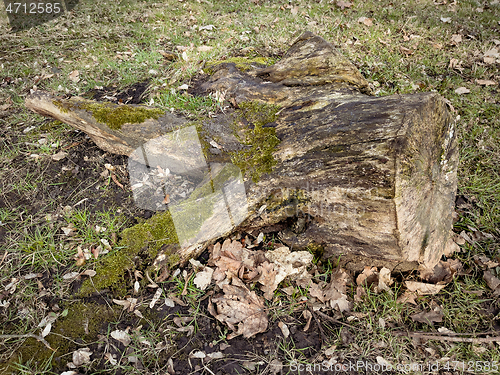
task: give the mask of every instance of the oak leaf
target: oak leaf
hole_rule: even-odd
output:
[[[234,332],[227,336],[229,339],[242,335],[247,338],[267,330],[268,320],[264,302],[254,291],[250,291],[241,280],[236,277],[232,277],[232,285],[224,285],[223,288],[224,295],[212,298],[209,304],[209,312],[219,321],[226,324]],[[216,303],[216,310],[213,306],[212,303]]]

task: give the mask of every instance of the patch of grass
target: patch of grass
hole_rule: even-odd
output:
[[[36,227],[33,231],[26,234],[23,240],[19,242],[19,248],[26,256],[24,259],[24,265],[30,267],[35,271],[40,271],[45,269],[54,264],[64,265],[70,257],[70,251],[59,242],[56,237],[55,230],[48,227]]]
[[[112,236],[114,232],[115,236],[121,231],[125,223],[124,216],[111,211],[92,213],[87,209],[74,209],[66,216],[66,222],[73,225],[77,233],[78,238],[82,239],[82,245],[99,245],[101,239],[105,239],[112,244]]]
[[[159,92],[158,97],[154,99],[156,105],[167,110],[175,110],[184,111],[200,115],[211,112],[216,113],[218,103],[211,95],[207,96],[194,96],[184,93],[177,92],[173,89],[170,91]]]
[[[191,303],[198,301],[205,293],[204,291],[196,287],[194,283],[194,279],[197,273],[192,273],[187,281],[187,287],[184,275],[178,275],[175,279],[176,286],[177,292],[176,291],[177,296],[181,298],[181,297],[185,296]]]

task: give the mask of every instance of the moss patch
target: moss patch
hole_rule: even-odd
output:
[[[240,123],[243,118],[250,124],[244,130],[243,136],[239,135],[239,140],[245,147],[241,150],[230,153],[232,162],[240,168],[243,174],[248,173],[254,182],[258,181],[262,174],[271,172],[273,166],[278,164],[272,155],[280,141],[277,137],[275,128],[267,125],[276,121],[278,117],[279,106],[256,102],[244,102],[239,104],[239,113],[237,118]]]
[[[322,245],[315,243],[311,243],[307,246],[307,250],[312,253],[314,257],[312,261],[316,262],[322,259],[324,254],[324,248]]]
[[[158,119],[165,112],[159,109],[153,109],[129,105],[116,105],[105,103],[89,103],[79,106],[83,109],[90,111],[98,122],[106,124],[112,129],[116,130],[120,129],[123,124],[129,123],[133,124],[137,123],[141,123],[148,119]]]
[[[106,305],[79,302],[74,304],[63,304],[61,307],[68,309],[68,314],[64,317],[58,317],[53,326],[51,332],[46,338],[51,347],[57,351],[53,352],[48,349],[45,345],[33,338],[28,338],[12,357],[10,362],[7,364],[7,368],[14,370],[15,363],[25,364],[30,360],[30,367],[42,367],[44,363],[50,362],[54,366],[62,369],[72,358],[66,356],[62,359],[61,356],[72,352],[80,347],[66,338],[78,339],[82,344],[95,342],[98,338],[98,335],[108,323],[117,317],[117,313]]]
[[[155,215],[147,221],[126,229],[122,232],[119,244],[119,248],[112,253],[102,258],[95,268],[96,274],[91,280],[84,280],[78,294],[81,296],[87,296],[93,293],[97,290],[101,290],[107,288],[111,288],[116,296],[122,296],[126,294],[128,285],[126,283],[125,276],[127,272],[138,268],[142,269],[152,262],[158,253],[159,249],[164,245],[177,243],[178,240],[170,212],[166,211]],[[139,264],[136,265],[136,260],[140,260]]]
[[[143,122],[148,119],[157,119],[164,114],[164,110],[131,105],[117,105],[110,103],[97,103],[84,101],[74,102],[70,104],[55,100],[53,102],[61,111],[66,113],[72,109],[81,109],[89,111],[98,122],[105,124],[110,128],[114,130],[119,130],[121,126],[127,123],[134,124]]]
[[[246,71],[250,70],[254,68],[265,67],[274,64],[275,60],[271,58],[261,57],[250,58],[246,57],[232,57],[225,60],[209,61],[206,62],[204,70],[209,74],[214,74],[214,68],[219,65],[225,63],[234,63],[238,69],[242,71]]]

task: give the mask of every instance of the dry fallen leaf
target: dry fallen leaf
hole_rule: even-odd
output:
[[[276,281],[276,272],[273,264],[266,261],[259,266],[258,270],[260,274],[258,281],[261,285],[262,283],[261,289],[264,293],[264,298],[268,300],[272,299],[274,295],[274,291],[278,288],[278,284]]]
[[[309,280],[309,284],[303,283],[302,282],[300,286],[309,287],[308,291],[310,295],[311,296],[318,299],[321,303],[325,303],[325,296],[324,292],[321,287],[321,286],[315,283],[311,280]]]
[[[484,268],[494,268],[498,266],[499,264],[498,262],[494,262],[484,255],[474,255],[473,260],[474,258],[475,263]]]
[[[457,259],[449,259],[446,261],[441,261],[431,270],[426,270],[422,273],[421,277],[426,281],[433,284],[440,283],[449,283],[457,272],[462,269],[462,263]]]
[[[194,279],[194,283],[199,289],[204,290],[210,285],[214,271],[212,268],[208,267],[204,267],[203,271],[197,273]]]
[[[43,330],[41,334],[42,337],[46,337],[50,332],[52,327],[52,323],[50,322],[48,323],[47,324]]]
[[[125,190],[123,185],[120,183],[115,174],[111,173],[111,177],[114,183],[118,186],[123,190]]]
[[[352,307],[352,303],[348,299],[346,294],[347,284],[349,279],[349,275],[344,270],[340,268],[331,274],[331,282],[327,285],[323,291],[325,301],[329,301],[331,308],[337,308],[340,312],[349,311]]]
[[[344,10],[345,8],[349,8],[354,4],[349,2],[343,1],[337,1],[336,5],[342,9],[340,10]]]
[[[414,50],[401,46],[399,48],[402,53],[406,55],[406,56],[411,55],[415,52]]]
[[[451,58],[448,67],[452,69],[456,69],[460,71],[461,71],[464,69],[461,67],[462,61],[457,60],[459,59]]]
[[[71,280],[79,276],[81,274],[78,272],[69,272],[62,276],[63,279],[66,280]]]
[[[158,50],[158,54],[159,52],[165,59],[169,61],[173,61],[177,59],[178,57],[175,53],[163,51],[164,50]]]
[[[209,46],[201,46],[197,47],[197,49],[199,52],[205,52],[209,51],[213,49],[213,47]]]
[[[188,356],[191,358],[195,358],[200,359],[206,358],[206,354],[204,352],[200,351],[197,351],[192,353]]]
[[[402,295],[397,298],[396,302],[401,303],[410,303],[414,305],[417,305],[417,302],[415,300],[416,297],[417,299],[417,294],[408,290],[406,290]]]
[[[218,351],[218,352],[207,353],[207,358],[212,359],[220,359],[224,358],[224,354],[222,352]]]
[[[356,284],[360,286],[365,285],[369,286],[378,280],[378,271],[376,267],[372,267],[366,266],[365,267],[362,273],[357,276],[356,280]]]
[[[215,26],[210,24],[210,25],[203,26],[199,27],[200,32],[202,30],[208,30],[210,31],[214,29],[215,27]]]
[[[486,86],[490,86],[497,85],[497,82],[492,80],[487,80],[477,79],[476,82],[477,84]]]
[[[242,334],[246,338],[252,337],[258,333],[266,331],[268,324],[268,320],[264,302],[255,292],[251,292],[239,278],[233,276],[232,281],[232,285],[223,285],[224,296],[213,297],[209,303],[209,312],[218,320],[227,325],[234,332],[227,336],[230,339]],[[212,303],[216,303],[216,311],[212,304]]]
[[[383,267],[379,272],[378,291],[386,291],[392,294],[392,291],[389,286],[392,285],[393,281],[391,278],[391,271],[387,268]]]
[[[358,23],[361,23],[369,27],[373,25],[373,19],[365,17],[362,17],[358,18]]]
[[[483,61],[488,64],[494,64],[500,56],[499,50],[498,48],[494,48],[485,52],[483,56]]]
[[[278,324],[278,325],[282,332],[284,337],[287,338],[289,337],[290,333],[290,332],[287,325],[284,323],[280,321]]]
[[[125,346],[127,346],[130,344],[131,340],[130,336],[126,331],[120,330],[116,330],[111,332],[111,337],[120,342]]]
[[[354,301],[357,302],[361,302],[366,295],[367,295],[364,287],[358,285],[356,288],[356,293],[354,297]]]
[[[460,94],[458,95],[470,93],[470,90],[465,87],[460,87],[455,90],[455,93]]]
[[[281,374],[283,369],[283,365],[281,361],[279,359],[275,358],[269,362],[269,371],[271,375]]]
[[[61,151],[53,155],[52,156],[52,160],[57,161],[64,159],[68,154],[68,153]]]
[[[381,356],[377,356],[376,359],[377,362],[382,368],[391,369],[393,368],[393,365],[388,361],[382,357]]]
[[[90,362],[90,358],[92,354],[92,353],[89,348],[82,348],[73,352],[72,359],[73,364],[77,367],[82,366],[82,365]]]
[[[291,10],[292,15],[296,15],[298,12],[298,8],[299,10],[298,6],[294,6],[296,7],[292,7]]]
[[[72,223],[71,223],[66,227],[61,227],[62,232],[63,231],[65,236],[69,236],[73,234],[75,229]]]
[[[81,275],[92,277],[93,277],[98,273],[94,270],[89,269],[81,273]]]
[[[162,288],[158,288],[155,293],[152,300],[151,301],[149,305],[150,309],[152,309],[155,305],[161,296],[163,292]]]
[[[443,315],[442,311],[439,307],[435,307],[433,310],[427,311],[423,311],[419,313],[414,314],[410,316],[413,321],[418,322],[424,323],[428,324],[432,326],[434,322],[441,322],[443,317]]]
[[[451,40],[452,44],[457,45],[461,42],[462,42],[462,36],[459,34],[453,34],[451,38]]]
[[[273,262],[275,266],[274,269],[277,270],[276,278],[275,282],[278,284],[286,278],[291,276],[291,279],[297,279],[307,275],[307,268],[311,263],[313,259],[313,255],[307,251],[300,251],[290,252],[289,247],[280,247],[278,249],[266,252],[266,258]]]
[[[69,79],[73,82],[76,83],[80,81],[79,75],[79,71],[77,70],[75,70],[68,74]]]
[[[173,361],[171,356],[167,362],[167,373],[171,375],[175,374],[175,371]]]
[[[309,329],[312,318],[312,314],[308,309],[304,310],[302,315],[303,315],[306,320],[307,318],[307,322],[303,330],[305,333]]]
[[[441,334],[456,335],[456,332],[453,331],[445,327],[440,327],[439,329],[438,327],[438,332],[443,333]]]
[[[500,292],[500,281],[496,276],[495,277],[491,271],[487,270],[488,271],[484,271],[483,278],[487,284],[489,288],[493,290],[495,292]]]
[[[447,285],[438,285],[425,283],[421,282],[411,281],[405,281],[406,286],[410,291],[418,293],[420,295],[431,295],[439,293],[439,291],[445,287]]]
[[[128,309],[130,307],[131,303],[130,301],[126,300],[121,300],[113,299],[112,301],[116,304],[123,306],[123,309]]]

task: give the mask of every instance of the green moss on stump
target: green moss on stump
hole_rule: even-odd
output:
[[[121,234],[121,239],[119,243],[119,248],[112,253],[102,257],[102,259],[95,267],[96,274],[92,280],[88,279],[83,282],[78,294],[82,297],[88,296],[97,291],[104,289],[112,289],[115,296],[122,296],[126,294],[129,286],[125,282],[125,276],[127,272],[136,269],[136,258],[140,256],[141,264],[150,264],[154,259],[162,245],[178,243],[178,237],[169,211],[158,213],[148,220],[126,229]]]
[[[53,104],[57,106],[63,113],[67,113],[70,109],[82,109],[91,112],[94,118],[99,122],[107,125],[110,129],[117,130],[121,129],[121,126],[127,123],[134,124],[141,123],[148,119],[157,119],[164,114],[163,110],[130,105],[117,105],[110,103],[98,103],[83,101],[77,101],[69,103],[63,103],[58,100],[54,100]]]
[[[243,174],[248,173],[254,182],[258,182],[262,174],[272,172],[272,167],[278,163],[273,157],[273,153],[280,141],[276,135],[276,131],[274,127],[266,127],[266,125],[276,121],[278,117],[279,106],[251,101],[253,102],[244,102],[239,104],[240,109],[238,115],[239,121],[243,118],[254,125],[252,130],[251,126],[244,130],[244,136],[240,136],[239,142],[249,147],[230,153],[232,162],[240,168]]]
[[[157,119],[164,114],[164,111],[157,109],[153,109],[129,105],[116,105],[105,103],[89,103],[81,106],[81,108],[90,111],[98,122],[106,124],[110,128],[116,130],[120,129],[123,124],[129,123],[133,124],[137,123],[141,123],[148,119]]]
[[[225,60],[207,61],[205,64],[204,70],[209,74],[214,74],[214,68],[219,65],[225,63],[234,63],[239,70],[243,71],[247,71],[253,68],[258,67],[263,67],[271,65],[276,61],[272,58],[260,57],[251,58],[245,57],[232,57]]]

